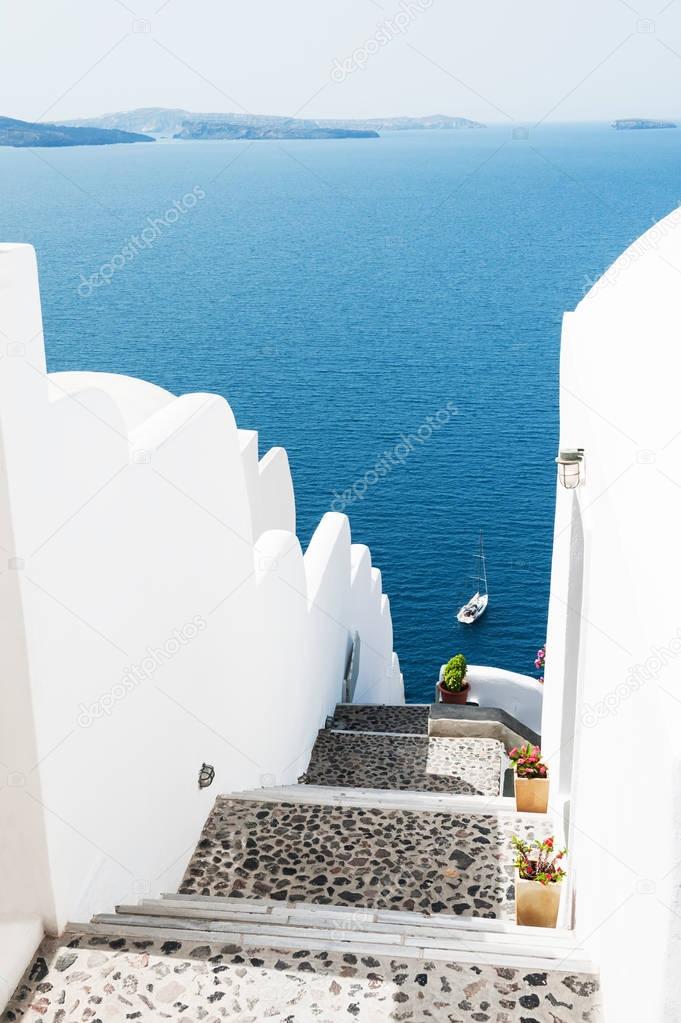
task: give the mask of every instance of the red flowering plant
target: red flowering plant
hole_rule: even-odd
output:
[[[540,841],[527,842],[514,835],[511,840],[516,854],[514,862],[514,866],[518,869],[520,878],[524,880],[537,881],[544,885],[561,882],[567,874],[559,863],[566,854],[566,849],[555,852],[553,836]]]
[[[547,777],[547,766],[543,762],[541,758],[541,751],[539,746],[533,746],[528,742],[526,745],[512,748],[509,752],[508,755],[514,766],[518,778],[534,779]]]
[[[545,668],[546,648],[546,643],[544,646],[537,651],[537,655],[534,663],[536,669],[541,671]],[[538,681],[543,684],[544,682],[544,676],[543,674],[539,676]]]

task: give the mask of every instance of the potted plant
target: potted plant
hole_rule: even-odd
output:
[[[450,659],[445,666],[442,680],[439,684],[439,689],[443,703],[466,704],[470,686],[466,679],[467,667],[467,661],[463,654],[459,653]]]
[[[561,895],[561,883],[566,875],[560,863],[566,851],[554,852],[554,839],[550,837],[540,841],[527,842],[513,835],[512,842],[516,852],[515,864],[515,887],[516,921],[518,925],[545,927],[556,927]]]
[[[513,764],[514,770],[514,785],[516,808],[520,812],[546,813],[548,805],[549,788],[548,771],[546,764],[542,761],[540,748],[529,743],[525,745],[512,748],[508,755]]]

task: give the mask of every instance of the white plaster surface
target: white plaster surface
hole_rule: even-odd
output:
[[[588,949],[601,967],[605,1020],[681,1021],[681,688],[681,623],[679,593],[681,570],[681,423],[679,387],[681,376],[681,211],[676,211],[633,244],[563,323],[561,365],[561,448],[585,448],[584,482],[575,492],[558,488],[542,731],[544,751],[550,762],[553,808],[568,800],[576,925]]]
[[[43,929],[39,917],[24,914],[13,916],[2,914],[0,918],[0,1013],[3,1010],[21,979],[27,964],[32,958],[43,938]]]
[[[293,488],[285,451],[276,448],[258,460],[257,435],[238,429],[226,400],[206,393],[175,396],[143,381],[90,373],[46,374],[35,258],[32,247],[1,245],[0,250],[0,678],[3,712],[0,716],[0,905],[5,913],[34,913],[51,932],[113,904],[175,886],[217,792],[290,782],[302,772],[318,729],[339,700],[352,629],[365,637],[364,686],[388,703],[404,701],[402,679],[393,652],[389,613],[376,573],[357,579],[348,521],[340,514],[325,514],[305,554],[296,538]],[[198,772],[204,760],[216,767],[212,789],[198,790]]]

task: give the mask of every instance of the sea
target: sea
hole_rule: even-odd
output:
[[[617,131],[605,124],[547,124],[539,126],[389,133],[376,140],[174,142],[65,149],[0,150],[0,240],[33,243],[39,260],[49,370],[95,370],[140,376],[176,393],[214,391],[227,398],[241,427],[259,430],[261,454],[275,444],[288,450],[297,498],[298,532],[305,546],[325,511],[346,512],[355,541],[369,545],[391,603],[395,640],[410,701],[430,701],[440,664],[460,651],[472,662],[533,674],[536,652],[545,640],[557,454],[560,321],[626,246],[681,202],[681,130]],[[490,596],[488,612],[472,627],[456,623],[455,612],[475,589],[474,567],[481,528],[484,533]]]

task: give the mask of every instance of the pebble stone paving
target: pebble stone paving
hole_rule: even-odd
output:
[[[22,1021],[53,1023],[106,1023],[138,1020],[142,1023],[267,1023],[342,1023],[347,1020],[362,1023],[427,1023],[599,1023],[598,984],[592,976],[375,956],[345,952],[241,948],[231,945],[73,934],[44,941],[2,1018],[7,1023]]]
[[[513,815],[496,816],[461,813],[250,801],[218,797],[182,881],[180,893],[232,897],[257,898],[408,911],[445,912],[461,915],[514,920],[513,854],[510,840],[512,833],[533,837],[548,826],[543,819],[530,823]]]
[[[362,705],[358,704],[346,705],[341,704],[336,707],[332,728],[337,729],[427,735],[430,705]]]
[[[597,978],[593,976],[515,967],[482,966],[329,950],[242,948],[237,945],[163,938],[80,933],[76,924],[70,933],[43,942],[1,1019],[7,1023],[123,1023],[130,1020],[146,1023],[339,1023],[343,1021],[417,1023],[601,1023]],[[182,893],[416,911],[514,919],[511,833],[538,838],[548,826],[541,818],[530,825],[515,816],[279,803],[218,797],[179,888]],[[340,707],[333,726],[353,732],[350,736],[321,732],[306,780],[321,784],[367,786],[464,792],[467,785],[486,794],[498,793],[501,745],[493,740],[427,740],[428,707]],[[464,748],[440,743],[475,743],[464,758]],[[370,730],[394,733],[388,737],[357,734]]]
[[[498,796],[500,792],[503,746],[498,740],[477,738],[431,738],[419,735],[386,735],[322,730],[318,735],[308,768],[302,780],[309,785],[377,788],[389,790],[416,790],[473,795]]]

